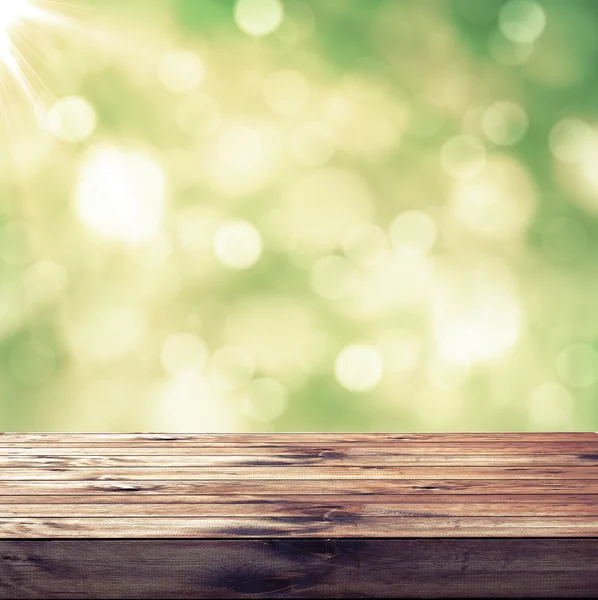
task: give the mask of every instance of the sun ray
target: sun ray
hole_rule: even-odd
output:
[[[29,27],[37,25],[46,26],[62,26],[69,25],[70,20],[50,9],[58,6],[58,4],[47,0],[11,0],[0,3],[0,79],[5,87],[10,80],[33,108],[37,119],[42,117],[42,109],[40,96],[36,90],[36,86],[45,87],[42,81],[18,46],[29,47],[31,39],[27,31]]]

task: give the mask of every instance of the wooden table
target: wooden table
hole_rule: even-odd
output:
[[[439,597],[598,596],[598,435],[593,433],[419,434],[28,434],[0,433],[0,598],[178,598]]]

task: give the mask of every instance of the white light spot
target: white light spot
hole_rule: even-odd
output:
[[[450,175],[458,179],[469,179],[479,174],[484,167],[486,159],[486,152],[483,145],[474,137],[467,135],[458,135],[447,141],[443,146],[441,150],[441,163],[445,171]]]
[[[155,406],[155,419],[157,426],[162,430],[174,432],[187,432],[191,431],[208,432],[228,432],[237,430],[240,425],[240,420],[233,410],[224,393],[214,389],[202,374],[191,373],[171,378],[158,387],[152,395],[152,402]]]
[[[546,16],[544,10],[538,3],[527,0],[511,0],[501,7],[499,14],[499,26],[502,33],[506,38],[512,42],[519,44],[527,44],[535,42],[545,29],[546,23]]]
[[[357,343],[344,347],[338,355],[335,362],[335,375],[338,382],[347,389],[356,392],[362,392],[371,390],[376,386],[382,376],[383,368],[382,359],[378,350],[372,346]]]
[[[79,142],[85,140],[92,134],[95,129],[97,120],[95,111],[88,101],[79,96],[68,96],[57,101],[48,111],[46,122],[47,129],[56,137],[64,141],[73,142]]]
[[[26,11],[26,7],[29,1],[30,0],[11,0],[8,2],[4,2],[0,7],[0,34],[3,34],[11,29],[12,26],[20,20]]]
[[[223,224],[216,232],[214,239],[214,248],[216,255],[221,262],[226,266],[233,269],[246,269],[254,265],[259,259],[262,253],[262,239],[258,230],[250,223],[238,220]]]
[[[256,36],[263,36],[273,33],[280,25],[284,16],[284,11],[283,6],[280,0],[238,0],[235,8],[234,15],[235,21],[240,30],[249,35]]]
[[[183,375],[187,373],[199,373],[204,369],[206,362],[208,353],[205,343],[195,335],[188,333],[180,333],[172,335],[166,339],[162,346],[160,355],[163,368],[172,375]]]
[[[498,358],[508,351],[519,339],[523,324],[523,314],[517,298],[506,282],[500,282],[501,272],[490,265],[479,266],[479,271],[446,273],[440,280],[433,299],[433,312],[434,334],[438,354],[445,359],[458,363],[470,363],[491,361]]]
[[[197,55],[192,52],[185,50],[176,50],[163,56],[159,63],[158,72],[160,80],[166,89],[176,94],[187,94],[196,91],[204,77],[204,68],[203,64]]]
[[[138,242],[154,236],[159,230],[162,217],[165,194],[165,178],[161,167],[153,158],[133,151],[107,146],[96,146],[85,155],[80,166],[75,192],[77,210],[80,220],[92,230],[105,237],[126,242]]]
[[[598,379],[598,354],[594,348],[587,344],[579,343],[575,343],[567,346],[560,352],[557,358],[557,371],[561,379],[566,383],[574,387],[583,388],[593,385]]]
[[[457,311],[444,322],[437,325],[436,340],[440,354],[457,362],[480,361],[490,360],[501,355],[514,345],[520,334],[521,313],[519,307],[509,299],[497,299],[488,300],[467,310]]]

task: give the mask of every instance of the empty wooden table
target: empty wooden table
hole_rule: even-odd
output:
[[[7,434],[0,435],[0,598],[178,598],[441,597],[598,596],[598,434],[591,433],[417,434],[352,434],[296,433],[270,434]]]

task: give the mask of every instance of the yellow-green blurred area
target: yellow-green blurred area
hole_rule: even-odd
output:
[[[591,0],[143,0],[49,1],[1,0],[0,19],[0,430],[119,431],[420,431],[592,430],[598,421],[598,2]]]

